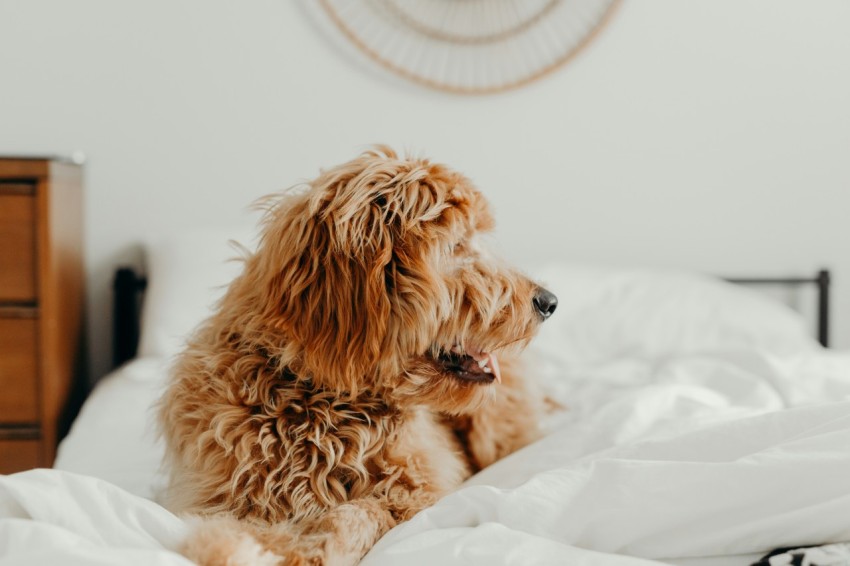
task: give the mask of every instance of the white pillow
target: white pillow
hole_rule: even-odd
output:
[[[54,468],[101,478],[141,497],[154,498],[168,482],[163,470],[164,446],[156,431],[156,403],[161,395],[168,369],[168,362],[161,358],[137,358],[117,369],[101,380],[87,398],[69,433],[59,445]]]
[[[605,268],[555,262],[540,270],[535,277],[559,297],[559,306],[536,340],[538,347],[556,352],[559,357],[588,362],[627,357],[653,357],[704,350],[736,348],[757,348],[778,352],[792,352],[819,347],[798,312],[753,290],[697,274],[667,270]],[[192,330],[207,317],[231,280],[241,272],[240,254],[233,241],[253,249],[256,243],[251,229],[233,229],[226,231],[193,231],[174,237],[149,243],[146,247],[148,284],[143,304],[142,327],[138,356],[172,356],[179,353]]]
[[[558,296],[559,302],[556,312],[543,327],[537,340],[537,347],[562,359],[591,363],[620,358],[652,358],[709,350],[755,348],[778,353],[792,353],[819,347],[802,316],[791,308],[752,289],[703,275],[665,270],[601,268],[560,263],[549,265],[537,273],[537,279]]]
[[[234,241],[250,249],[254,248],[253,232],[245,229],[235,229],[227,231],[194,231],[170,238],[148,243],[146,249],[148,285],[143,299],[141,336],[137,355],[141,357],[172,356],[180,352],[185,344],[185,340],[195,327],[209,316],[215,303],[223,294],[228,284],[241,272],[243,264],[238,259],[241,255]]]

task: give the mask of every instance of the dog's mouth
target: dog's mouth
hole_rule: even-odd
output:
[[[455,345],[448,351],[441,350],[439,354],[433,358],[435,362],[444,372],[448,373],[461,380],[476,383],[484,383],[488,384],[494,382],[501,383],[501,375],[497,357],[492,353],[469,347],[465,349],[459,345]]]

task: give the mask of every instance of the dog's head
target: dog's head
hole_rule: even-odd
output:
[[[556,307],[556,297],[524,276],[488,256],[477,237],[494,226],[485,198],[461,175],[427,160],[403,159],[387,148],[380,148],[322,173],[305,192],[282,197],[268,212],[254,267],[260,271],[257,282],[263,316],[282,337],[295,372],[341,395],[354,395],[363,390],[383,390],[401,403],[417,403],[448,412],[460,413],[480,402],[501,379],[497,356],[507,351],[521,349]]]

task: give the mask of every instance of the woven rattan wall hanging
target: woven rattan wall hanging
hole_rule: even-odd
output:
[[[477,94],[497,92],[523,86],[557,69],[592,39],[610,17],[620,0],[319,0],[321,6],[344,36],[368,57],[390,71],[428,87],[463,94]]]

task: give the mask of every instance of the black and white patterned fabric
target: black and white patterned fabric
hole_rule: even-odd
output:
[[[774,550],[751,566],[850,566],[850,543],[837,543],[820,546],[799,548],[787,548]]]

